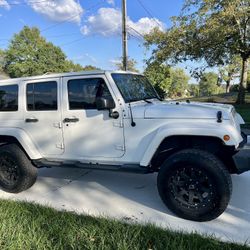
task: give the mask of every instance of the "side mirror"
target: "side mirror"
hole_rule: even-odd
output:
[[[115,103],[113,99],[111,98],[113,97],[98,97],[97,96],[96,101],[97,110],[110,110],[115,108]]]

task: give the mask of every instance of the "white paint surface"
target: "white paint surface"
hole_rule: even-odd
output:
[[[36,202],[41,204],[50,206],[60,210],[74,211],[78,213],[116,218],[128,221],[143,223],[149,222],[154,223],[164,228],[169,228],[172,230],[181,230],[187,232],[195,231],[201,234],[213,235],[223,240],[228,241],[242,243],[247,242],[250,246],[250,172],[239,176],[233,176],[233,180],[234,190],[230,204],[226,212],[214,221],[203,223],[194,222],[181,219],[172,214],[163,204],[157,192],[156,179],[156,175],[140,175],[99,171],[89,171],[77,169],[43,169],[39,170],[39,176],[35,185],[30,189],[22,193],[16,195],[6,193],[0,190],[0,198],[7,199],[13,199]]]

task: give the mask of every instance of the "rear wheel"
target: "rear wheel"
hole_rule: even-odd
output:
[[[158,191],[163,201],[172,212],[183,218],[196,221],[208,221],[216,218],[224,212],[230,200],[232,189],[232,183],[230,175],[224,165],[216,156],[204,151],[193,149],[188,150],[184,150],[176,153],[166,160],[166,161],[161,168],[158,175]]]
[[[5,145],[0,148],[0,186],[4,191],[12,193],[18,193],[27,189],[31,187],[35,183],[37,176],[37,169],[33,166],[31,162],[25,154],[20,148],[20,147],[15,144],[11,144],[9,145]]]

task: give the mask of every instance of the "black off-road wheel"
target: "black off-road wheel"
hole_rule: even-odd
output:
[[[227,207],[231,197],[232,189],[232,182],[230,174],[222,162],[217,157],[210,153],[201,150],[191,149],[186,149],[178,152],[169,157],[160,168],[157,181],[158,189],[160,196],[167,207],[175,214],[182,218],[195,221],[209,221],[215,219],[224,212]]]
[[[0,188],[7,192],[14,193],[18,193],[23,191],[31,187],[35,183],[37,176],[37,168],[34,167],[31,162],[23,151],[18,145],[14,144],[5,145],[0,147]]]

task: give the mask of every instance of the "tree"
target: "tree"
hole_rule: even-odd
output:
[[[151,62],[153,63],[148,63],[146,68],[144,72],[144,75],[152,82],[160,96],[163,98],[168,97],[173,98],[185,96],[185,95],[188,90],[188,82],[190,78],[185,72],[183,69],[177,68],[169,68],[171,67],[165,64],[159,64],[156,62]]]
[[[247,90],[250,94],[250,69],[248,73],[247,86]]]
[[[156,60],[162,62],[169,60],[173,62],[183,62],[187,60],[197,61],[202,59],[205,60],[208,66],[226,65],[232,56],[240,56],[242,61],[240,87],[237,102],[240,103],[245,103],[245,94],[247,79],[248,62],[250,55],[250,0],[186,0],[183,10],[181,15],[173,18],[173,26],[169,28],[166,32],[155,30],[150,34],[145,37],[146,41],[146,46],[157,45],[150,60]]]
[[[193,84],[189,84],[189,92],[192,97],[198,97],[199,95],[199,91],[200,93],[199,89],[199,85],[197,84],[191,83]]]
[[[152,63],[151,64],[147,64],[147,66],[144,72],[144,74],[150,81],[154,86],[161,98],[165,98],[168,92],[171,85],[170,68],[170,67],[164,64]]]
[[[62,72],[76,72],[83,71],[83,69],[82,65],[78,64],[75,64],[73,61],[69,60],[65,60],[64,64],[64,68]]]
[[[87,65],[83,67],[82,70],[85,71],[90,71],[99,70],[101,69],[94,66],[90,65]]]
[[[0,49],[0,80],[4,79],[9,78],[9,77],[4,70],[5,55],[5,51]]]
[[[128,63],[127,70],[130,71],[134,72],[138,72],[140,71],[136,68],[137,62],[133,59],[128,59]],[[122,57],[119,62],[115,63],[116,66],[118,70],[123,70],[123,68]]]
[[[0,73],[3,73],[4,71],[4,67],[5,53],[4,51],[0,49]]]
[[[223,66],[219,68],[219,73],[222,81],[223,80],[226,84],[226,93],[229,93],[231,88],[231,84],[233,79],[239,76],[240,72],[241,66],[240,58],[238,57],[233,57],[228,65]]]
[[[200,96],[209,96],[221,93],[222,92],[222,88],[218,86],[218,76],[216,73],[212,72],[207,72],[209,73],[204,73],[201,78],[199,84],[199,88]]]
[[[47,73],[59,72],[78,71],[82,70],[82,66],[66,59],[66,56],[63,52],[59,47],[55,46],[50,42],[47,42],[46,39],[41,36],[38,28],[30,28],[26,26],[18,33],[14,35],[13,39],[12,39],[8,48],[5,52],[4,70],[12,77],[18,77],[39,75]]]
[[[188,82],[190,78],[185,72],[183,69],[177,68],[171,68],[170,73],[171,83],[168,94],[169,97],[174,98],[179,97],[183,97],[187,95],[188,89]]]

